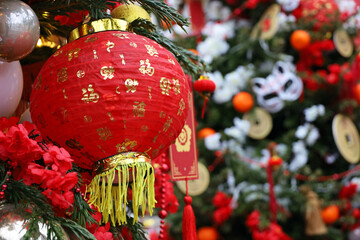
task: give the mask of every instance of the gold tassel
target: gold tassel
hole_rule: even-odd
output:
[[[127,194],[130,178],[129,170],[132,172],[132,202],[134,218],[134,223],[138,221],[138,210],[141,205],[142,215],[144,216],[146,209],[146,205],[148,205],[149,213],[151,216],[156,202],[154,189],[155,177],[154,170],[151,164],[144,155],[133,153],[123,153],[101,161],[97,169],[101,168],[102,172],[96,175],[87,188],[87,193],[89,193],[89,199],[88,203],[97,207],[102,214],[103,218],[101,222],[106,223],[110,220],[113,225],[117,223],[120,225],[127,223],[126,218]],[[117,174],[118,186],[112,186]]]

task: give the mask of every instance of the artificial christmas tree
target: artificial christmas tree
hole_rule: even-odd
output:
[[[357,192],[359,169],[359,106],[356,101],[359,65],[358,52],[359,13],[356,1],[271,1],[241,0],[237,1],[203,1],[206,23],[200,35],[194,33],[193,38],[174,34],[175,41],[189,48],[196,48],[199,54],[213,69],[206,75],[216,83],[216,89],[210,101],[204,120],[198,120],[199,134],[203,134],[202,129],[213,129],[217,132],[198,140],[199,160],[207,165],[211,178],[209,187],[202,195],[192,197],[197,221],[198,227],[211,226],[217,228],[221,239],[340,239],[353,238],[359,223],[351,214],[360,205]],[[255,103],[244,111],[235,111],[234,104],[246,105],[249,101],[237,101],[237,93],[249,92]],[[178,216],[170,216],[175,223],[171,229],[176,236]],[[336,205],[339,211],[332,211],[330,219],[325,208]],[[316,220],[318,227],[317,231],[306,229]],[[311,213],[307,210],[312,206],[320,208]],[[301,192],[301,186],[310,189],[306,194]],[[199,117],[201,110],[201,99],[197,103]],[[282,158],[282,164],[273,161]],[[186,16],[186,7],[181,9]],[[311,219],[312,213],[318,217]],[[325,232],[323,222],[327,223]]]

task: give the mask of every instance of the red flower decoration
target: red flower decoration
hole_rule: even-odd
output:
[[[260,222],[260,218],[261,216],[259,211],[255,210],[249,215],[248,216],[246,220],[246,226],[249,227],[251,231],[253,231],[257,229],[258,229],[259,224]]]
[[[220,225],[224,223],[231,215],[233,211],[232,207],[230,206],[232,199],[232,197],[228,196],[223,192],[219,191],[220,192],[217,192],[213,199],[213,204],[217,209],[214,211],[213,216],[213,220],[216,224]]]
[[[88,15],[88,11],[73,11],[75,12],[67,13],[68,16],[64,15],[59,15],[54,18],[55,20],[60,22],[61,25],[64,25],[76,27],[81,23],[86,15]]]
[[[11,126],[16,126],[19,121],[19,118],[15,117],[10,117],[9,119],[5,117],[1,117],[0,120],[0,131],[4,132],[6,134],[8,130]]]
[[[217,192],[213,199],[213,204],[214,206],[219,208],[221,207],[225,207],[229,205],[231,203],[232,197],[227,196],[224,192],[218,191],[220,192]]]
[[[95,238],[98,240],[113,240],[114,238],[113,239],[113,235],[110,231],[109,233],[110,225],[110,224],[109,222],[104,226],[99,227],[95,233],[94,234]]]
[[[356,194],[357,190],[357,185],[355,184],[350,184],[346,186],[342,186],[342,187],[339,192],[339,198],[342,199],[349,199],[353,197]]]
[[[19,126],[13,126],[9,128],[6,134],[6,141],[4,138],[5,136],[3,135],[0,136],[0,144],[4,144],[1,149],[5,147],[7,152],[0,151],[1,157],[7,156],[11,160],[10,163],[14,168],[19,165],[23,165],[29,162],[40,159],[41,155],[43,151],[39,146],[36,141],[28,138],[28,132],[22,124],[17,125]]]
[[[225,206],[227,207],[222,207],[215,210],[213,214],[213,220],[216,224],[221,225],[230,217],[233,211],[233,209],[229,206]]]
[[[71,206],[74,201],[74,197],[73,192],[67,191],[69,192],[62,193],[59,191],[54,191],[50,189],[46,189],[48,190],[43,191],[43,193],[51,202],[51,204],[59,208],[60,209],[66,210],[67,209]]]
[[[63,148],[59,148],[55,146],[50,146],[48,151],[47,152],[43,154],[43,158],[46,165],[50,165],[52,169],[52,170],[62,172],[60,173],[64,174],[73,167],[71,163],[74,161],[72,160],[70,154]]]
[[[94,219],[95,219],[96,223],[88,223],[87,221],[86,226],[87,230],[91,233],[95,233],[96,229],[100,226],[98,224],[100,223],[102,216],[103,215],[99,212],[98,212],[96,207],[91,207],[94,211],[95,212],[91,214]]]

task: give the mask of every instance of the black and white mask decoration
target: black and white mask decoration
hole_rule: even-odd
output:
[[[258,104],[270,112],[273,113],[279,112],[284,106],[284,101],[293,101],[298,99],[301,94],[303,90],[303,85],[302,81],[296,74],[295,66],[291,63],[287,63],[282,61],[278,61],[275,65],[271,73],[268,77],[264,78],[256,78],[252,80],[252,87],[257,96]]]

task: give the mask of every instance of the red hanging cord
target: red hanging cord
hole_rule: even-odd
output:
[[[196,226],[195,217],[191,204],[192,202],[192,198],[188,194],[188,181],[186,178],[186,195],[184,198],[185,205],[183,213],[183,220],[182,224],[183,236],[183,240],[197,240]]]

